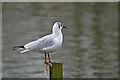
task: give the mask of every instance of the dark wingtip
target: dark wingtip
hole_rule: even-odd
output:
[[[24,49],[26,47],[22,46],[15,46],[15,48],[14,46],[12,50],[16,50],[16,48],[23,48]]]

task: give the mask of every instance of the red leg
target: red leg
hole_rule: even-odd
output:
[[[48,52],[49,63],[51,63],[49,54]]]
[[[46,56],[46,52],[45,55],[45,63],[47,63]]]

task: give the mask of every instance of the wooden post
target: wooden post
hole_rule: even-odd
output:
[[[54,80],[56,77],[58,79],[59,77],[59,80],[63,80],[63,72],[62,63],[44,63],[44,76],[45,78],[49,78],[49,80]]]

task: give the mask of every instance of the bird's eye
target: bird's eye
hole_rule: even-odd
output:
[[[62,24],[61,25],[62,27]]]

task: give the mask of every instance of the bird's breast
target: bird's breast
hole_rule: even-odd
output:
[[[55,38],[55,43],[56,41],[55,47],[57,47],[57,48],[61,47],[63,40],[63,36],[61,35]]]

